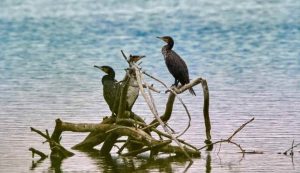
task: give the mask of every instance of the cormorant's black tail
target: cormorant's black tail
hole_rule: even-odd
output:
[[[189,91],[192,95],[196,96],[196,94],[193,89],[194,88],[190,88]]]

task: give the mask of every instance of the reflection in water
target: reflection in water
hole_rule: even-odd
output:
[[[183,166],[187,165],[183,172],[189,172],[189,168],[192,166],[193,162],[189,162],[187,158],[183,156],[166,156],[162,158],[148,158],[147,156],[129,157],[125,157],[113,156],[109,154],[107,155],[100,155],[99,150],[91,150],[93,151],[83,152],[89,157],[94,160],[96,165],[98,165],[99,171],[104,173],[119,172],[129,172],[127,173],[136,172],[150,172],[155,170],[159,172],[172,173],[177,171],[173,168],[174,164]],[[53,171],[57,173],[63,172],[62,167],[63,160],[59,160],[51,158],[51,167],[49,167],[48,171]],[[212,161],[210,152],[207,152],[205,166],[205,172],[210,173],[212,169],[211,163]],[[37,161],[32,161],[32,165],[30,169],[32,171],[45,161],[41,159]]]
[[[114,156],[110,155],[102,156],[96,152],[92,151],[94,152],[88,152],[88,156],[95,160],[97,165],[99,166],[99,170],[102,172],[137,172],[141,171],[146,172],[153,170],[159,170],[159,172],[165,172],[170,173],[176,171],[172,168],[172,164],[177,164],[184,165],[188,163],[188,159],[182,156],[169,156],[161,158],[150,158],[146,156],[145,157],[141,156],[135,157],[129,158],[131,157],[122,157]]]
[[[174,164],[183,166],[189,163],[183,172],[189,172],[189,168],[191,167],[193,163],[189,161],[186,157],[182,156],[166,156],[162,158],[149,158],[145,156],[131,157],[125,157],[113,156],[109,154],[107,155],[101,155],[99,150],[91,150],[93,151],[83,152],[89,157],[94,160],[96,165],[98,165],[99,171],[104,173],[117,172],[150,172],[155,170],[159,172],[163,172],[170,173],[176,172],[176,169],[172,168]],[[51,157],[51,167],[49,167],[48,171],[53,171],[57,173],[63,172],[62,167],[63,160],[59,160]],[[212,161],[210,152],[207,152],[205,166],[205,172],[210,173],[212,169],[211,163]],[[32,161],[32,164],[30,170],[34,170],[45,161],[41,159],[37,161]]]
[[[43,163],[44,159],[40,159],[36,161],[32,160],[32,164],[31,165],[30,170],[33,170],[41,164]]]
[[[176,172],[176,169],[173,168],[174,165],[178,165],[183,166],[190,163],[186,168],[184,172],[188,172],[188,170],[192,164],[186,157],[182,156],[172,156],[170,155],[159,158],[150,158],[146,156],[130,157],[125,157],[113,156],[109,154],[107,155],[100,155],[99,150],[94,150],[92,151],[84,152],[87,156],[91,158],[98,167],[99,171],[104,173],[119,172],[129,172],[127,173],[136,172],[150,172],[154,170],[158,170],[158,172],[164,172],[169,173]],[[63,172],[62,169],[62,164],[64,160],[51,159],[51,167],[49,167],[48,171],[53,171],[57,173]],[[33,160],[30,170],[34,170],[43,164],[43,160],[39,160],[35,162]],[[210,155],[207,164],[206,163],[208,173],[211,169],[211,165],[210,167],[211,162]]]
[[[212,168],[211,165],[211,157],[210,153],[207,153],[206,160],[206,173],[210,173]]]
[[[62,172],[61,165],[62,167],[63,160],[59,159],[58,159],[55,157],[50,157],[50,160],[51,164],[49,168],[48,169],[49,172],[53,172],[58,173]],[[45,160],[45,159],[49,158],[48,157],[46,158],[42,158],[36,161],[32,160],[32,164],[31,165],[30,170],[34,171],[37,168],[42,165]]]
[[[50,166],[49,170],[53,171],[54,169],[55,173],[58,173],[62,172],[61,166],[63,162],[63,160],[59,159],[56,158],[58,157],[50,157],[51,163],[51,168]]]

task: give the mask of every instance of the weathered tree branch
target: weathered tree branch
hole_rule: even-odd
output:
[[[233,134],[226,139],[224,140],[220,140],[207,145],[200,148],[197,150],[202,150],[202,149],[210,147],[210,145],[214,145],[220,143],[225,143],[223,142],[230,143],[236,146],[240,149],[242,154],[243,154],[243,158],[245,153],[246,153],[244,149],[238,144],[237,143],[232,141],[232,138],[240,131],[248,124],[254,120],[254,118],[251,119],[247,121],[247,122],[243,124],[236,130],[235,130]]]
[[[64,122],[59,119],[55,121],[61,125],[55,127],[60,127],[60,130],[56,130],[62,132],[66,131],[77,132],[99,132],[109,134],[117,134],[121,136],[127,136],[131,138],[135,141],[149,147],[160,146],[161,142],[161,141],[155,139],[141,129],[133,127],[129,127],[121,125],[114,124],[90,123],[76,123]],[[164,147],[158,147],[158,152],[172,153],[171,151],[175,151],[173,153],[184,155],[182,154],[185,154],[181,151],[175,146],[168,145]],[[190,150],[192,149],[185,148],[186,151],[196,157],[197,157],[201,154],[196,150]],[[41,132],[42,135],[46,137],[46,135]],[[148,151],[144,149],[142,150],[139,151]]]
[[[137,81],[139,85],[141,93],[149,107],[151,111],[155,117],[156,119],[164,129],[170,136],[172,136],[172,140],[174,140],[178,145],[181,149],[187,158],[189,158],[190,161],[193,162],[189,155],[181,145],[178,141],[175,136],[173,136],[172,134],[160,118],[158,114],[157,109],[156,110],[155,106],[151,93],[151,92],[148,88],[148,91],[150,98],[145,94],[144,89],[142,85],[142,76],[138,67],[137,66],[133,66],[136,75]]]
[[[291,152],[290,154],[292,155],[291,153],[295,153],[293,151],[294,147],[295,148],[298,146],[300,146],[300,143],[299,143],[295,145],[294,146],[294,141],[293,139],[292,146],[290,148],[283,152],[284,155],[288,155],[287,154],[290,150]]]
[[[38,150],[33,148],[29,148],[29,151],[33,152],[32,153],[32,158],[34,158],[34,154],[36,154],[40,156],[40,160],[43,160],[48,157],[47,155],[42,152]]]
[[[167,141],[163,141],[158,143],[154,145],[152,145],[148,147],[143,148],[133,151],[123,154],[121,155],[124,156],[135,156],[141,153],[151,150],[156,150],[169,144],[173,141],[169,140]]]
[[[171,115],[174,101],[175,97],[180,101],[184,108],[187,114],[189,119],[188,126],[184,129],[182,133],[178,135],[178,137],[182,135],[187,131],[190,126],[191,118],[190,114],[186,106],[183,101],[178,95],[172,88],[168,88],[166,84],[160,80],[147,73],[143,71],[142,73],[155,80],[162,84],[168,91],[174,95],[169,95],[169,96],[166,108],[166,113],[160,118],[165,122],[167,122],[169,119]],[[155,123],[156,119],[150,123],[151,124]],[[170,109],[167,109],[168,108]]]
[[[31,126],[31,131],[33,131],[37,133],[43,137],[47,139],[46,140],[49,144],[51,151],[52,151],[50,156],[53,157],[60,159],[61,159],[75,155],[71,152],[64,148],[59,142],[59,138],[56,139],[58,140],[54,140],[51,136],[51,139],[47,131],[46,130],[46,134],[45,134],[38,130],[32,127]],[[57,137],[55,136],[57,135],[53,134],[51,135]],[[53,133],[57,131],[56,129]],[[59,133],[61,133],[60,131]]]
[[[203,91],[204,97],[203,111],[204,119],[206,130],[206,138],[205,142],[209,147],[206,149],[210,151],[213,149],[213,145],[209,145],[212,143],[211,140],[211,126],[209,114],[209,92],[206,80],[205,80],[201,78],[196,78],[198,79],[193,80],[189,83],[184,85],[179,88],[173,87],[169,90],[171,91],[169,95],[165,110],[165,112],[160,118],[165,122],[167,122],[170,118],[172,113],[174,101],[176,96],[181,93],[201,83]],[[142,72],[146,75],[159,82],[166,87],[168,87],[163,82],[148,74],[144,72]],[[189,126],[179,135],[180,136],[186,131]],[[153,120],[150,124],[157,122],[157,120]],[[183,104],[185,107],[184,103]]]
[[[230,140],[240,131],[248,124],[252,122],[255,118],[254,117],[248,121],[240,126],[236,131],[235,129],[235,132],[227,139]]]
[[[153,131],[157,133],[158,135],[163,136],[169,139],[171,139],[173,138],[169,135],[160,131],[155,128],[151,128],[152,130]],[[196,147],[184,141],[185,140],[178,139],[179,142],[185,145],[190,147],[191,148],[195,150],[198,150]]]
[[[94,147],[102,143],[106,138],[107,134],[99,130],[94,130],[96,131],[93,131],[81,142],[72,147],[72,149],[75,149],[83,151],[89,150],[93,150],[93,146]],[[116,122],[116,118],[113,116],[109,116],[111,117],[107,117],[103,118],[103,121],[99,124],[112,124]]]

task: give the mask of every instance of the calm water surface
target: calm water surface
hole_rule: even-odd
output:
[[[233,1],[219,0],[212,1],[206,0],[183,2],[179,1],[123,1],[119,0],[107,1],[85,0],[81,1],[67,0],[63,1],[53,0],[1,0],[0,5],[0,140],[0,172],[32,172],[54,171],[48,158],[31,171],[32,161],[28,147],[34,147],[48,153],[48,146],[40,144],[43,139],[30,131],[29,126],[53,131],[54,121],[58,117],[65,121],[94,123],[99,121],[110,112],[102,97],[102,87],[100,83],[102,73],[93,68],[93,64],[102,65],[111,65],[116,71],[118,79],[123,79],[125,64],[120,53],[121,48],[127,53],[147,55],[142,64],[143,69],[165,81],[170,86],[174,80],[166,69],[160,50],[163,43],[154,37],[170,34],[175,40],[175,49],[185,60],[189,67],[190,75],[192,79],[200,76],[206,78],[210,89],[211,103],[210,111],[211,115],[213,141],[227,137],[243,123],[253,117],[257,118],[234,138],[244,149],[263,151],[263,155],[248,155],[242,160],[238,150],[232,146],[223,144],[218,156],[218,145],[211,154],[202,152],[202,158],[195,161],[188,172],[300,172],[300,158],[299,147],[295,152],[294,165],[290,157],[276,154],[290,148],[293,138],[297,144],[300,140],[300,0],[257,0]],[[183,158],[164,157],[149,161],[143,156],[131,159],[120,158],[113,154],[111,158],[103,158],[95,154],[74,151],[77,155],[63,161],[60,171],[121,172],[145,171],[152,172],[182,172],[188,164]],[[196,87],[197,98],[185,93],[181,96],[192,113],[192,126],[182,138],[198,147],[203,146],[205,138],[202,113],[203,98],[201,88]],[[169,124],[179,131],[185,127],[188,120],[181,105],[177,102]],[[68,148],[81,141],[87,134],[63,133],[62,144]],[[139,98],[138,103],[132,108],[148,122],[153,119],[143,99]],[[154,94],[159,110],[162,114],[167,94]],[[165,88],[153,82],[161,91]]]

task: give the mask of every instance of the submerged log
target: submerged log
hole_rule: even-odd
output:
[[[93,150],[94,147],[102,143],[106,138],[107,134],[101,131],[96,131],[98,130],[90,132],[90,134],[81,142],[72,147],[72,149],[80,150],[82,151],[86,151]],[[98,124],[111,124],[115,123],[116,119],[114,116],[110,116],[112,117],[106,117],[102,119],[104,120],[100,123]]]
[[[145,152],[152,149],[158,151],[156,152],[169,153],[173,153],[177,154],[182,155],[185,153],[177,147],[179,146],[174,146],[170,144],[170,139],[169,141],[165,143],[161,141],[154,138],[140,128],[130,127],[115,124],[89,123],[75,123],[65,122],[59,119],[57,119],[55,123],[60,125],[56,125],[56,128],[60,128],[53,131],[55,131],[66,132],[64,131],[79,132],[96,132],[94,131],[100,132],[104,134],[107,134],[107,138],[110,134],[115,134],[119,136],[126,136],[132,138],[132,141],[137,141],[147,147],[140,150],[141,152],[133,151],[129,154],[124,154],[126,155],[130,155],[139,154],[142,152]],[[189,147],[190,146],[186,146],[187,152],[191,155],[195,157],[199,157],[200,156],[200,152],[199,151]]]

